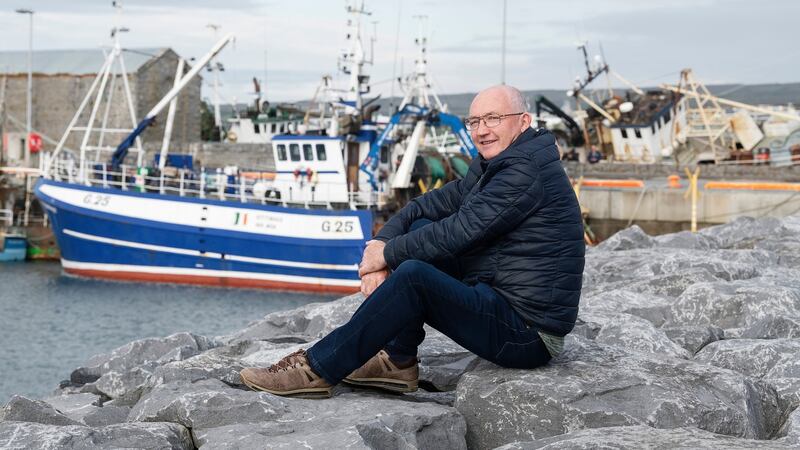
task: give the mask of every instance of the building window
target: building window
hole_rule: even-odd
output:
[[[623,139],[627,139],[628,137],[627,130],[624,128],[622,128],[620,129],[621,133]]]
[[[290,144],[289,149],[290,157],[292,161],[300,161],[301,159],[300,153],[300,149],[298,144]]]
[[[303,144],[303,152],[304,160],[307,161],[313,161],[314,157],[313,153],[312,146],[311,144]]]
[[[256,134],[260,134],[260,124],[254,122],[253,125],[254,133]]]
[[[327,158],[325,146],[324,144],[316,144],[316,152],[317,160],[322,161],[326,161]]]
[[[641,139],[642,135],[641,134],[641,130],[638,128],[636,128],[634,129],[635,137]]]
[[[286,149],[284,144],[279,144],[277,145],[278,159],[280,161],[285,161],[287,158]]]

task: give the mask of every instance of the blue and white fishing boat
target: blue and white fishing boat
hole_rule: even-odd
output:
[[[138,137],[163,109],[172,107],[179,92],[233,37],[225,37],[185,75],[179,63],[175,86],[113,151],[109,161],[88,159],[105,149],[87,146],[102,95],[92,96],[97,85],[102,94],[115,57],[122,57],[118,41],[53,155],[44,155],[43,176],[34,189],[49,217],[61,251],[63,269],[70,274],[111,279],[354,293],[359,287],[358,266],[365,244],[372,237],[377,214],[388,204],[387,192],[398,183],[393,174],[403,171],[402,189],[411,185],[411,169],[417,153],[404,150],[404,167],[395,167],[400,131],[414,129],[419,142],[419,121],[440,120],[460,127],[458,118],[409,104],[403,107],[379,136],[361,99],[368,91],[369,77],[362,71],[366,60],[360,38],[360,17],[366,13],[362,7],[348,7],[351,17],[347,34],[350,47],[340,63],[350,80],[350,86],[335,95],[333,116],[327,121],[318,123],[316,134],[274,136],[274,172],[194,169],[190,158],[166,153],[170,123],[168,114],[165,142],[153,168],[144,163]],[[72,129],[85,132],[80,154],[71,156],[62,147]],[[74,127],[92,98],[96,99],[86,127]],[[462,126],[457,131],[466,152],[475,150]],[[127,158],[129,149],[138,150],[138,158]]]

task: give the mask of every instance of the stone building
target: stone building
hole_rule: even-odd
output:
[[[105,59],[104,51],[100,49],[87,50],[52,50],[34,51],[32,59],[33,72],[32,129],[44,136],[44,150],[54,149],[92,84]],[[166,48],[126,49],[122,53],[132,95],[137,123],[173,86],[179,57],[172,49]],[[27,51],[0,52],[0,101],[5,82],[5,123],[3,127],[4,159],[8,162],[18,156],[24,137],[26,114],[27,65]],[[200,141],[201,93],[201,78],[197,77],[179,94],[171,140],[171,148],[177,150],[187,144]],[[113,65],[112,73],[117,75],[108,78],[106,91],[113,91],[108,112],[107,128],[133,128],[127,104],[119,62]],[[166,108],[151,127],[142,135],[143,143],[153,145],[162,141],[167,113]],[[65,145],[68,149],[79,150],[84,131],[73,131]],[[125,133],[106,134],[103,146],[117,146],[124,137]],[[106,101],[99,105],[94,126],[99,128],[106,111]],[[87,123],[92,107],[91,102],[85,109],[78,123],[82,127]],[[99,133],[91,133],[89,145],[98,145]],[[191,68],[187,63],[184,74]]]

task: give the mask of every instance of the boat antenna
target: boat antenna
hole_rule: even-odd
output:
[[[501,72],[501,84],[504,85],[506,84],[506,29],[507,7],[507,0],[503,0],[503,10],[502,33]]]
[[[392,78],[390,88],[390,109],[394,111],[394,88],[397,81],[397,77],[396,73],[398,54],[400,34],[400,28],[402,15],[402,0],[398,0],[398,13],[397,17],[396,38],[395,43],[393,63],[392,70]]]

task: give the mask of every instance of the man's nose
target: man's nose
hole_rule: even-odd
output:
[[[476,129],[475,127],[476,134],[480,135],[484,135],[488,134],[489,130],[489,128],[486,124],[485,120],[481,117],[478,122]]]

